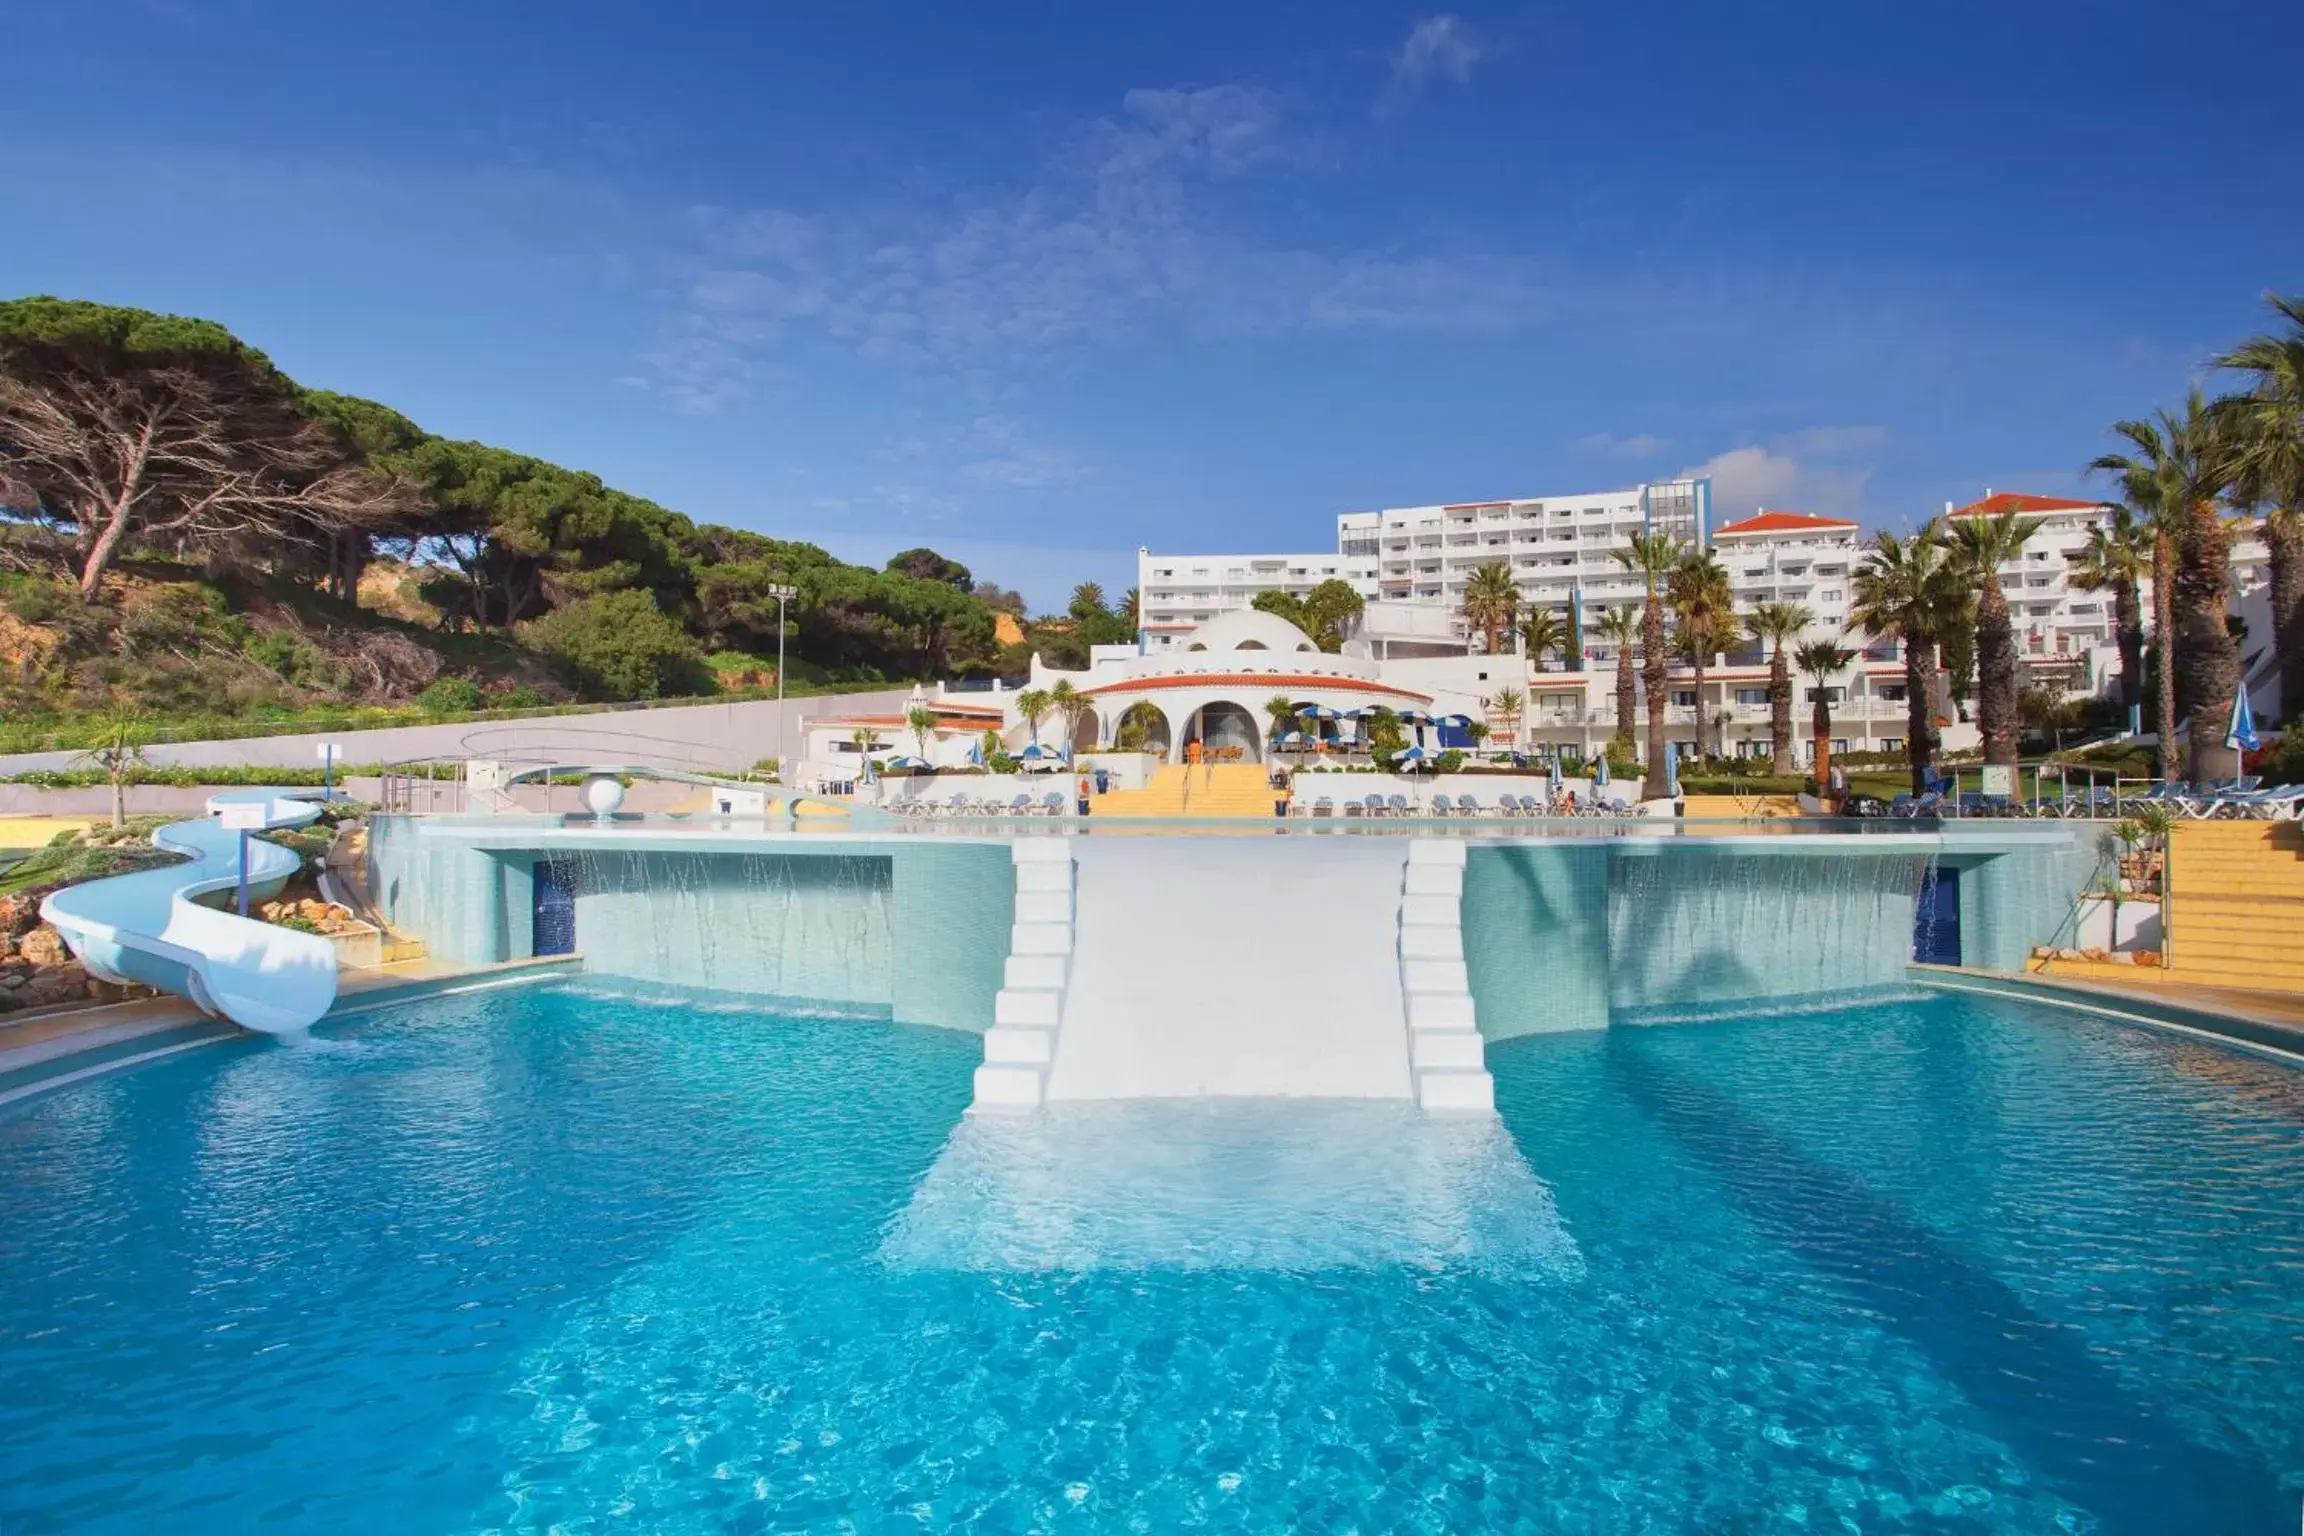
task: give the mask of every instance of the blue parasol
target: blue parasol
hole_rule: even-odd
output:
[[[2233,749],[2252,752],[2259,749],[2260,741],[2253,719],[2252,707],[2247,687],[2243,684],[2236,689],[2225,745]]]

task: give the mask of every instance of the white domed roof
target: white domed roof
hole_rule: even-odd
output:
[[[1182,650],[1221,652],[1242,650],[1293,653],[1314,653],[1319,649],[1303,631],[1278,616],[1254,609],[1225,613],[1196,628],[1185,638]]]

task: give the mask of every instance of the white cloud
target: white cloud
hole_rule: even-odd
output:
[[[1796,457],[1843,461],[1874,456],[1887,440],[1886,428],[1878,425],[1813,427],[1782,435],[1771,440],[1771,447],[1778,452]]]
[[[1091,469],[1066,449],[1034,440],[1027,424],[1005,416],[991,415],[976,417],[961,436],[957,447],[964,457],[957,474],[967,484],[988,489],[1011,491],[1042,490],[1076,483],[1090,477]]]
[[[1669,446],[1669,440],[1658,435],[1647,433],[1620,435],[1602,432],[1578,439],[1574,446],[1580,450],[1593,454],[1630,461],[1651,459]]]
[[[1872,472],[1871,460],[1887,439],[1886,430],[1878,426],[1814,427],[1773,437],[1766,445],[1750,444],[1727,450],[1680,472],[1683,477],[1708,476],[1713,482],[1713,503],[1721,521],[1743,517],[1763,508],[1852,517],[1860,514],[1864,488]]]
[[[1432,84],[1443,81],[1460,85],[1468,83],[1473,66],[1488,50],[1454,13],[1442,13],[1418,20],[1393,58],[1391,71],[1377,106],[1380,115],[1395,115],[1408,109]]]
[[[686,409],[708,410],[744,391],[756,353],[793,337],[831,342],[870,362],[993,372],[1154,327],[1218,335],[1373,329],[1492,334],[1537,323],[1551,304],[1532,263],[1520,257],[1375,248],[1322,249],[1261,242],[1230,231],[1205,206],[1211,189],[1228,180],[1301,168],[1282,101],[1270,92],[1238,85],[1129,91],[1116,113],[1081,127],[1026,186],[819,214],[694,209],[685,254],[676,259],[677,301],[650,361],[666,379],[666,393]]]

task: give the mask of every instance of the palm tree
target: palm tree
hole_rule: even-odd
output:
[[[1628,755],[1634,742],[1632,719],[1637,702],[1637,691],[1634,673],[1634,647],[1641,637],[1641,615],[1631,605],[1619,604],[1604,610],[1597,627],[1601,635],[1616,647],[1615,710],[1615,740]]]
[[[1282,735],[1295,727],[1297,716],[1297,704],[1286,694],[1274,694],[1263,705],[1269,721],[1267,736],[1268,756],[1270,746]]]
[[[1081,716],[1094,708],[1068,679],[1058,679],[1047,692],[1048,707],[1062,725],[1062,742],[1067,753],[1073,748]]]
[[[1513,629],[1520,609],[1521,595],[1505,560],[1493,560],[1478,565],[1468,573],[1460,611],[1468,626],[1483,634],[1487,654],[1499,654],[1503,635]]]
[[[1019,715],[1027,725],[1031,742],[1037,745],[1040,722],[1053,708],[1050,693],[1039,689],[1025,689],[1016,696],[1016,705]]]
[[[1073,590],[1068,607],[1068,612],[1075,620],[1085,620],[1108,611],[1103,588],[1097,582],[1089,581],[1078,584]]]
[[[1711,552],[1692,550],[1684,555],[1667,580],[1667,600],[1678,626],[1681,648],[1690,657],[1698,716],[1698,748],[1700,755],[1709,755],[1712,747],[1705,717],[1705,681],[1712,657],[1732,644],[1742,631],[1734,615],[1733,593],[1727,573]]]
[[[1960,585],[1945,554],[1939,520],[1932,520],[1916,533],[1903,539],[1885,531],[1876,534],[1852,580],[1849,627],[1899,641],[1903,653],[1907,699],[1907,753],[1914,795],[1923,794],[1932,775],[1938,737],[1932,703],[1937,642],[1949,615],[1957,612],[1961,604]]]
[[[2123,709],[2133,714],[2143,702],[2144,668],[2144,630],[2139,586],[2151,567],[2151,534],[2128,506],[2115,505],[2110,523],[2095,524],[2073,570],[2073,584],[2084,590],[2109,592],[2112,597],[2115,638],[2121,660]]]
[[[1525,707],[1525,696],[1518,688],[1506,686],[1484,701],[1485,709],[1502,722],[1512,750],[1517,752],[1520,746],[1519,723]]]
[[[1746,627],[1757,644],[1773,643],[1768,688],[1771,721],[1772,775],[1789,774],[1793,760],[1792,721],[1793,694],[1787,649],[1814,621],[1814,615],[1805,606],[1779,601],[1760,604],[1746,621]]]
[[[905,718],[907,727],[911,732],[918,748],[918,754],[924,762],[928,756],[928,740],[937,723],[936,717],[932,710],[922,705],[915,705],[908,709]]]
[[[2217,509],[2217,498],[2233,483],[2235,466],[2230,418],[2194,389],[2181,416],[2163,409],[2154,419],[2119,422],[2113,429],[2133,451],[2101,456],[2089,467],[2116,475],[2130,504],[2149,506],[2155,521],[2155,604],[2160,620],[2160,726],[2163,776],[2173,774],[2175,717],[2180,683],[2191,737],[2190,774],[2196,781],[2231,776],[2237,771],[2236,753],[2223,745],[2226,723],[2239,679],[2239,652],[2229,625],[2229,537]]]
[[[1690,666],[1697,703],[1695,707],[1698,728],[1697,751],[1703,757],[1714,756],[1712,730],[1716,724],[1724,728],[1728,715],[1723,708],[1716,717],[1707,713],[1708,706],[1704,702],[1704,686],[1712,659],[1735,645],[1743,636],[1742,626],[1731,615],[1708,615],[1682,620],[1672,632],[1673,645]]]
[[[1815,680],[1812,696],[1813,771],[1819,794],[1829,789],[1831,726],[1828,680],[1843,671],[1854,658],[1856,653],[1831,641],[1802,642],[1795,654],[1798,667]]]
[[[1663,531],[1645,530],[1629,535],[1626,545],[1611,551],[1618,564],[1642,579],[1645,594],[1641,617],[1641,683],[1646,695],[1646,738],[1644,799],[1668,798],[1670,792],[1665,721],[1668,671],[1664,593],[1665,583],[1682,558],[1683,546],[1677,538]],[[1623,713],[1623,697],[1619,692],[1620,730]]]
[[[2167,452],[2156,423],[2129,422],[2116,429],[2138,450],[2132,454],[2105,454],[2090,462],[2089,470],[2112,474],[2119,486],[2120,506],[2129,512],[2149,550],[2146,559],[2152,579],[2152,642],[2158,658],[2154,681],[2154,727],[2163,779],[2173,779],[2176,708],[2175,673],[2169,657],[2173,622],[2176,517],[2168,510],[2159,467]]]
[[[2288,720],[2304,716],[2304,299],[2267,294],[2265,299],[2286,330],[2254,337],[2216,360],[2217,366],[2253,376],[2247,391],[2220,404],[2231,420],[2239,496],[2250,506],[2270,504],[2261,526],[2270,568],[2273,639],[2280,683],[2281,715]]]
[[[1568,626],[1564,619],[1548,607],[1534,607],[1520,622],[1519,627],[1524,653],[1532,670],[1542,671],[1544,657],[1556,651],[1565,654],[1570,639]]]
[[[2014,767],[2019,757],[2019,655],[1999,568],[2021,559],[2025,543],[2039,530],[2042,521],[2009,511],[1998,515],[1963,517],[1951,530],[1950,551],[1963,578],[1972,585],[1976,606],[1975,629],[1978,715],[1985,763]]]
[[[1151,751],[1152,730],[1163,723],[1163,718],[1157,706],[1146,700],[1135,703],[1122,713],[1116,726],[1115,741],[1121,750]]]
[[[1142,625],[1142,602],[1140,589],[1132,586],[1124,593],[1119,606],[1119,611],[1126,620],[1131,629],[1140,629]]]

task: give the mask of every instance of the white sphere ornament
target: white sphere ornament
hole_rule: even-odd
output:
[[[596,817],[605,818],[612,816],[621,808],[625,797],[625,787],[617,777],[607,774],[591,774],[583,781],[581,791],[584,802]]]

